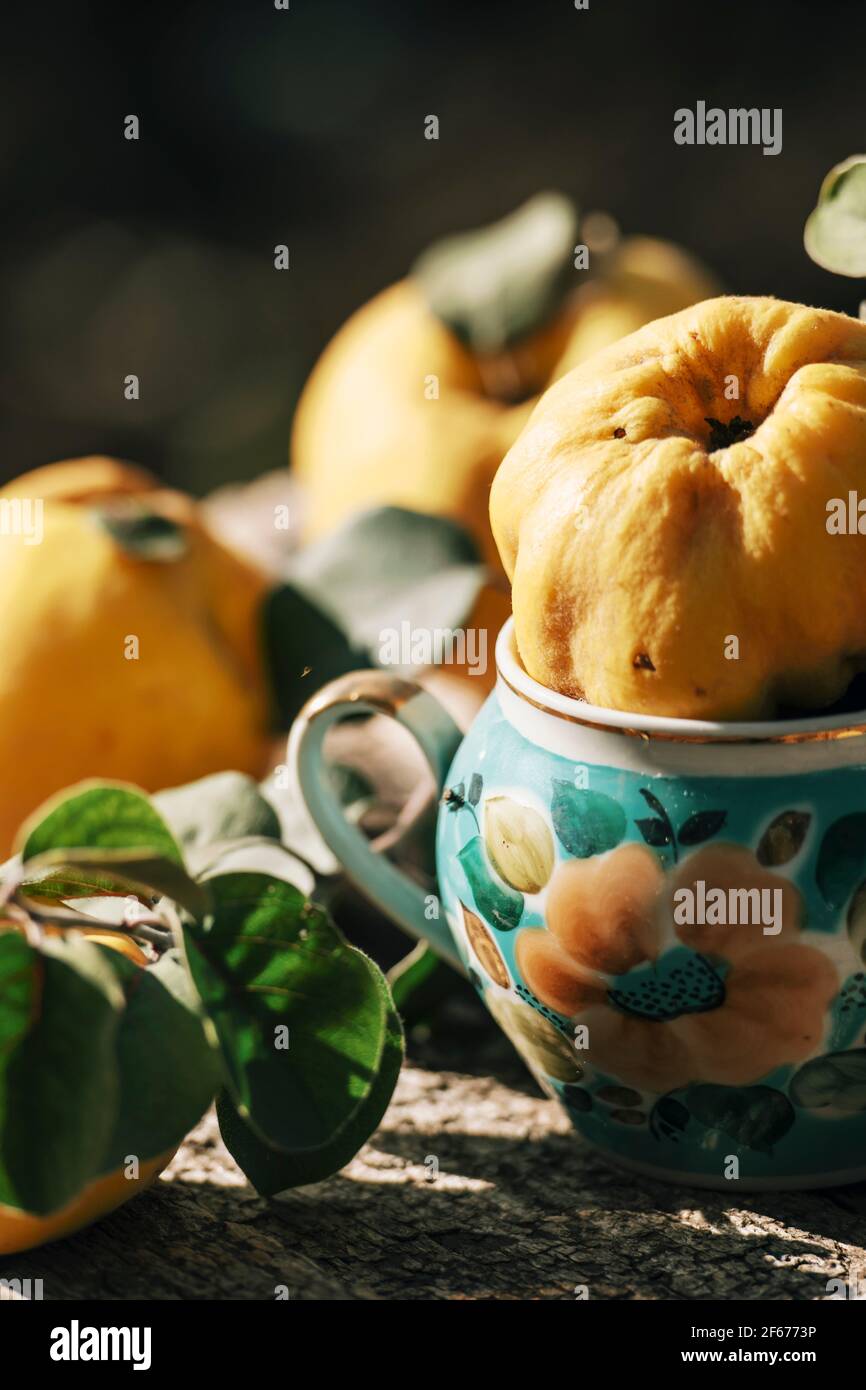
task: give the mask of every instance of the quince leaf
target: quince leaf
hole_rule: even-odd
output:
[[[393,1010],[388,1013],[383,1047],[375,1078],[365,1099],[343,1126],[336,1129],[330,1139],[318,1148],[286,1152],[267,1145],[240,1115],[228,1091],[224,1089],[217,1098],[217,1115],[222,1137],[228,1149],[259,1194],[270,1196],[297,1186],[319,1181],[330,1176],[349,1162],[378,1126],[389,1104],[400,1069],[403,1055],[403,1037],[399,1019]]]
[[[866,155],[855,155],[835,166],[824,179],[819,194],[817,206],[808,218],[804,233],[805,248],[810,257],[822,268],[851,277],[866,277]]]
[[[45,938],[38,949],[12,930],[0,932],[0,1035],[8,1045],[0,1049],[0,1203],[43,1216],[65,1205],[96,1176],[116,1117],[118,1100],[117,1030],[124,998],[113,971],[96,946],[78,938]],[[31,1005],[25,1031],[21,1030],[21,1006],[27,995]]]
[[[179,846],[148,797],[137,789],[120,784],[86,782],[55,797],[31,817],[18,835],[24,867],[22,890],[30,896],[55,900],[104,894],[166,895],[199,916],[207,907],[207,894],[187,873]]]
[[[163,790],[152,797],[151,802],[185,851],[201,849],[217,843],[252,836],[280,840],[280,822],[275,810],[262,794],[253,778],[236,771],[227,771],[208,776],[182,786]]]
[[[116,1044],[120,1081],[119,1105],[112,1130],[98,1172],[114,1172],[131,1154],[144,1162],[176,1146],[203,1116],[223,1081],[215,1037],[207,1026],[188,970],[177,948],[166,952],[157,963],[144,970],[111,948],[97,945],[125,991],[125,1007],[120,1017]]]
[[[29,818],[19,835],[20,854],[25,862],[50,851],[72,849],[147,850],[158,856],[183,866],[183,856],[170,831],[146,794],[134,787],[118,783],[87,781],[68,789],[50,800]]]
[[[370,1099],[390,1044],[392,1001],[380,971],[366,956],[347,944],[326,913],[290,884],[264,873],[229,873],[208,879],[214,907],[203,925],[185,923],[184,934],[192,977],[218,1037],[229,1094],[245,1123],[265,1145],[290,1155],[315,1150],[331,1143]]]
[[[271,673],[276,727],[287,728],[311,692],[323,683],[359,667],[381,664],[382,631],[453,629],[466,621],[488,576],[470,533],[449,519],[386,506],[355,516],[346,525],[291,557],[284,575],[285,583],[272,590],[264,604],[264,632],[267,662]],[[389,669],[411,669],[415,663],[410,653],[409,662],[398,667],[389,659]]]
[[[551,816],[557,836],[566,850],[577,858],[586,858],[613,848],[620,843],[625,834],[627,823],[625,812],[618,802],[606,794],[578,787],[566,780],[554,778],[553,783],[553,795],[551,803]],[[638,822],[642,832],[644,823]]]
[[[559,308],[572,282],[574,248],[578,225],[577,211],[570,199],[560,193],[548,192],[537,195],[493,225],[444,238],[421,255],[410,273],[419,284],[433,313],[471,350],[480,354],[497,354],[548,321]]]

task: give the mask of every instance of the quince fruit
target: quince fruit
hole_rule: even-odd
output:
[[[170,1162],[177,1150],[173,1149],[140,1164],[138,1178],[127,1177],[122,1169],[105,1174],[86,1186],[75,1198],[60,1209],[47,1215],[38,1215],[0,1204],[0,1257],[62,1239],[114,1210],[150,1185]],[[143,969],[148,965],[147,957],[134,940],[126,934],[98,928],[93,930],[85,928],[79,934],[94,942],[118,951]],[[50,935],[64,935],[63,928],[49,925],[43,929]],[[8,929],[19,930],[16,924],[0,921],[0,930]]]
[[[452,518],[472,532],[484,557],[497,573],[501,570],[488,523],[489,492],[498,465],[528,420],[540,391],[589,355],[646,322],[719,291],[707,270],[673,245],[646,238],[625,239],[599,261],[599,273],[575,293],[587,274],[574,268],[575,243],[580,239],[575,211],[565,198],[549,193],[536,198],[494,227],[447,240],[424,254],[409,277],[384,290],[354,314],[326,348],[312,372],[296,411],[291,450],[294,470],[305,487],[306,532],[313,538],[332,530],[354,512],[388,504]],[[488,598],[489,618],[501,623],[508,614],[507,598],[499,593],[498,603]]]
[[[131,782],[149,790],[184,783],[227,767],[261,777],[269,764],[269,687],[260,643],[261,605],[272,581],[210,536],[191,498],[160,487],[147,472],[108,458],[90,458],[54,464],[23,475],[0,490],[0,783],[0,847],[8,849],[20,822],[59,788],[93,777]]]
[[[575,369],[547,391],[498,471],[491,493],[491,526],[512,585],[517,648],[527,672],[547,687],[608,708],[671,716],[739,720],[827,706],[844,693],[854,673],[866,668],[866,538],[857,525],[839,527],[838,512],[862,482],[866,450],[866,324],[840,314],[765,298],[721,297],[653,322]]]

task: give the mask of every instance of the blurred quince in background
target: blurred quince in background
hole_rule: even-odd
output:
[[[0,769],[4,790],[0,803],[0,842],[5,848],[22,819],[53,792],[84,777],[120,778],[154,790],[228,767],[260,776],[266,770],[269,750],[269,701],[257,614],[272,581],[209,534],[192,499],[160,486],[143,470],[106,458],[90,458],[55,464],[27,473],[0,490],[0,502],[29,499],[42,504],[42,537],[37,545],[18,535],[4,535],[0,548]]]
[[[337,333],[317,363],[298,403],[291,448],[293,467],[304,488],[307,535],[324,535],[354,512],[384,503],[453,518],[474,535],[488,564],[500,570],[488,522],[489,489],[499,463],[517,437],[546,386],[596,352],[653,319],[718,293],[719,286],[708,269],[674,244],[643,237],[621,238],[611,218],[593,213],[581,224],[572,202],[561,194],[542,193],[491,227],[448,238],[421,255],[408,277],[385,289],[357,311]]]

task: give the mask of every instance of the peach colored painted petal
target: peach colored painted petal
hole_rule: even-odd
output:
[[[838,988],[838,975],[826,956],[811,947],[797,944],[760,947],[733,968],[726,980],[726,1000],[720,1008],[709,1013],[680,1017],[671,1025],[695,1059],[695,1079],[730,1085],[752,1084],[778,1066],[799,1062],[810,1056],[822,1043],[827,1009]]]
[[[686,1044],[667,1023],[631,1018],[608,1006],[592,1007],[580,1015],[575,1023],[588,1026],[589,1044],[585,1051],[578,1048],[578,1060],[584,1058],[598,1069],[627,1085],[661,1094],[687,1084],[693,1077],[693,1068]]]
[[[601,858],[565,861],[559,864],[549,884],[545,910],[548,927],[567,953],[586,968],[610,975],[620,975],[657,955],[657,912],[664,881],[664,874],[654,854],[645,845],[628,844]]]
[[[706,847],[689,856],[671,875],[668,893],[669,909],[676,934],[684,944],[703,954],[734,962],[753,951],[757,943],[773,942],[777,946],[798,936],[802,914],[802,900],[798,888],[788,880],[763,868],[747,848],[721,843]],[[722,889],[727,896],[731,889],[781,890],[781,931],[774,937],[762,936],[761,926],[746,922],[739,925],[697,924],[679,924],[676,919],[675,892],[684,888],[696,890],[698,880],[704,880],[707,894],[712,889]]]
[[[604,1000],[606,992],[602,984],[584,975],[546,929],[527,928],[520,931],[516,942],[515,955],[518,968],[526,984],[539,1000],[558,1012],[570,1017],[590,1004]]]

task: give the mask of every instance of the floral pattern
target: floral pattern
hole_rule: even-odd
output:
[[[698,850],[667,877],[650,849],[629,843],[599,860],[561,862],[551,882],[547,902],[547,927],[520,931],[515,956],[525,983],[540,1000],[587,1029],[586,1060],[631,1086],[663,1093],[699,1080],[733,1086],[748,1085],[779,1067],[809,1058],[821,1041],[826,1010],[838,987],[837,973],[824,954],[801,941],[802,902],[797,886],[760,866],[749,850],[729,844]],[[675,893],[702,881],[709,890],[779,890],[783,906],[780,931],[764,936],[760,925],[678,924],[674,919]]]
[[[498,715],[494,700],[462,747],[439,821],[437,861],[447,910],[473,982],[546,1091],[556,1095],[578,1129],[599,1146],[649,1167],[698,1176],[719,1186],[724,1155],[739,1154],[750,1175],[766,1181],[857,1177],[866,1151],[866,817],[863,770],[854,766],[826,778],[654,778],[617,768],[585,767],[532,746]],[[751,907],[744,916],[718,908],[736,901]]]

